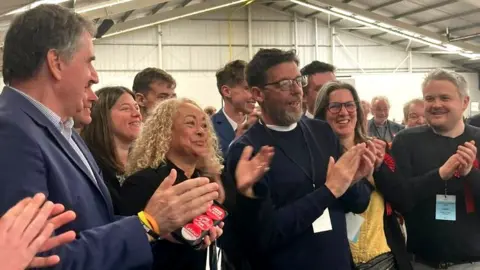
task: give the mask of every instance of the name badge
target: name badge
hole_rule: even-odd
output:
[[[456,196],[454,195],[436,195],[436,212],[435,216],[436,220],[440,220],[455,221],[456,219]]]
[[[313,229],[313,232],[316,233],[333,230],[332,229],[332,226],[330,217],[329,210],[330,209],[326,208],[321,216],[314,221],[312,225]]]
[[[347,234],[349,241],[350,241],[357,244],[358,240],[360,229],[362,225],[365,220],[361,215],[355,214],[350,212],[346,214]]]

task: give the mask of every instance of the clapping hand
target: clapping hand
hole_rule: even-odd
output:
[[[361,160],[362,156],[366,149],[366,144],[359,144],[352,147],[339,158],[337,162],[335,162],[334,158],[330,157],[327,170],[327,175],[325,184],[335,197],[337,198],[343,195],[350,186],[355,175],[358,170]]]
[[[273,147],[267,146],[263,146],[257,154],[252,158],[251,158],[253,151],[253,147],[247,145],[243,150],[237,165],[235,173],[237,189],[245,196],[252,198],[255,197],[253,190],[253,187],[269,169],[270,162],[274,154],[274,150]]]
[[[384,160],[387,145],[385,141],[375,138],[372,141],[374,145],[376,151],[375,152],[375,158],[376,156],[375,163],[375,169],[379,169],[382,164]]]
[[[53,266],[59,263],[60,259],[57,255],[42,257],[35,256],[37,253],[49,250],[63,244],[73,241],[75,238],[75,232],[69,232],[56,236],[51,237],[55,229],[75,219],[75,215],[72,211],[64,212],[63,205],[53,203],[49,201],[45,202],[46,198],[44,194],[37,194],[32,198],[26,198],[18,203],[4,214],[0,220],[0,260],[6,269],[24,269],[28,267],[40,268]]]
[[[164,237],[173,231],[181,227],[194,218],[201,214],[205,213],[210,205],[218,198],[219,194],[218,190],[220,186],[216,183],[210,183],[209,179],[205,177],[200,177],[186,180],[174,186],[177,175],[176,170],[172,169],[169,175],[163,181],[152,196],[147,204],[144,211],[153,217],[156,221],[160,230],[159,235]]]
[[[465,176],[469,174],[471,170],[477,154],[477,149],[475,145],[475,141],[471,140],[473,141],[467,142],[463,145],[458,146],[457,150],[456,155],[458,155],[458,160],[460,164],[458,168],[458,170],[461,176]]]
[[[360,163],[357,171],[354,176],[353,181],[357,181],[361,179],[365,178],[373,174],[374,167],[376,159],[376,149],[373,142],[368,140],[365,144],[364,152],[362,153]]]

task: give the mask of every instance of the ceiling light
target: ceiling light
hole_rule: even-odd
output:
[[[146,24],[115,32],[106,34],[101,37],[103,38],[108,37],[129,32],[140,29],[172,21],[188,17],[207,12],[235,5],[249,1],[247,0],[236,0],[238,1],[231,2],[224,4],[208,8],[202,10],[196,11],[190,13],[177,16],[169,18],[164,20],[158,21],[152,23]]]
[[[353,13],[345,11],[341,9],[335,8],[334,7],[330,9],[331,11],[335,12],[348,16],[352,16],[353,14]]]
[[[76,9],[75,11],[78,13],[84,13],[89,12],[95,10],[106,8],[116,5],[121,4],[128,2],[130,2],[133,0],[114,0],[116,1],[111,1],[106,3],[95,5],[88,6],[83,8]]]
[[[460,55],[473,59],[477,59],[480,58],[480,54],[469,54],[464,52],[462,48],[453,45],[447,44],[442,44],[442,41],[433,38],[421,36],[420,34],[407,31],[402,29],[398,29],[388,24],[380,22],[376,23],[372,23],[373,20],[368,18],[366,21],[363,17],[335,8],[328,9],[321,7],[305,2],[297,0],[289,0],[290,2],[322,12],[328,14],[332,15],[373,28],[395,35],[420,43],[445,51],[454,51]],[[352,15],[345,15],[350,14]]]
[[[42,4],[58,4],[63,3],[68,1],[70,0],[39,0],[29,4],[5,14],[3,16],[7,15],[11,15],[27,11],[28,10],[32,9]]]

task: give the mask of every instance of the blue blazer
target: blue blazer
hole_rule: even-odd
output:
[[[65,204],[66,209],[75,211],[77,215],[76,220],[56,231],[57,234],[73,229],[77,234],[77,240],[51,251],[61,257],[61,262],[54,269],[138,269],[149,269],[153,260],[151,250],[144,230],[137,217],[114,217],[111,199],[98,167],[84,142],[76,132],[71,136],[87,159],[97,180],[92,178],[87,168],[66,139],[44,114],[22,95],[6,86],[0,96],[0,187],[0,215],[24,197],[31,196],[38,192],[44,192],[52,202]]]
[[[217,113],[212,116],[212,123],[218,138],[219,138],[219,142],[222,153],[225,159],[230,144],[235,138],[235,132],[232,127],[225,115],[222,107]]]

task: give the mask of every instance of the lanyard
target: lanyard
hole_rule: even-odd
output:
[[[307,149],[308,149],[308,153],[310,164],[311,174],[309,174],[305,168],[301,165],[293,158],[287,152],[278,142],[278,141],[271,132],[269,128],[267,127],[265,123],[259,120],[260,123],[264,128],[266,132],[272,140],[275,147],[279,149],[289,160],[300,168],[307,177],[311,180],[313,189],[315,190],[316,188],[315,177],[315,171],[314,166],[313,155],[310,147],[308,147],[307,140],[306,132],[302,126],[301,121],[297,122],[301,130],[302,134],[304,138],[304,143]]]
[[[387,140],[385,139],[387,132],[387,130],[390,134],[392,138],[393,136],[393,135],[390,131],[388,120],[387,120],[385,124],[385,130],[383,135],[382,137],[375,123],[373,123],[373,126],[375,130],[375,132],[378,136],[380,138],[383,140]]]

